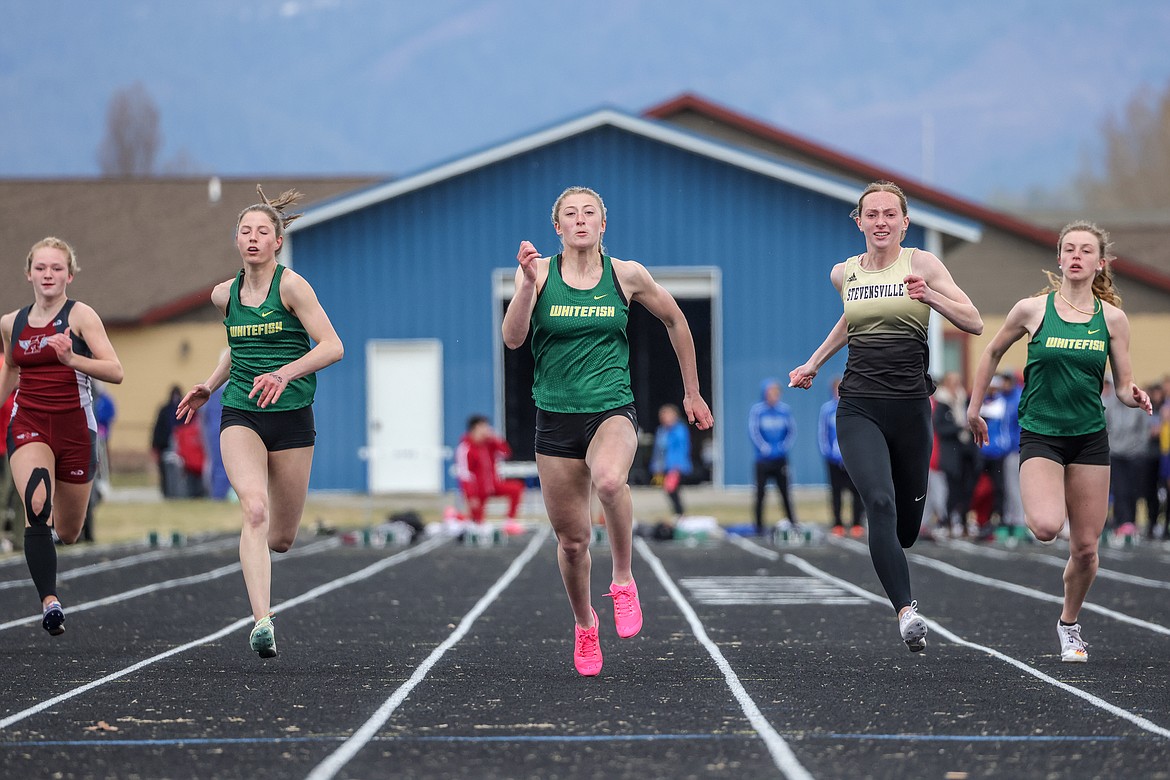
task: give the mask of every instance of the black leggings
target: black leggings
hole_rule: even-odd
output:
[[[837,414],[838,440],[845,466],[863,500],[867,516],[871,559],[880,581],[896,611],[912,603],[909,571],[903,548],[909,548],[917,539],[924,511],[932,446],[932,428],[929,399],[840,398]]]

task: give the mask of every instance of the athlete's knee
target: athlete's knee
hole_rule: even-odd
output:
[[[576,563],[587,556],[589,551],[590,533],[563,532],[557,534],[558,544],[565,559],[570,563]]]
[[[241,497],[240,504],[244,525],[253,528],[260,528],[267,524],[269,515],[269,507],[266,498],[262,497]]]
[[[1092,570],[1096,568],[1098,563],[1098,548],[1096,542],[1088,543],[1078,543],[1070,541],[1069,552],[1070,562],[1076,567],[1082,570]]]
[[[38,467],[33,469],[25,488],[24,495],[25,510],[29,525],[33,527],[43,526],[47,528],[52,512],[52,501],[51,478],[48,470],[42,467]]]
[[[613,472],[607,473],[595,474],[593,481],[594,487],[601,502],[608,504],[621,499],[627,488],[626,475]]]
[[[1026,524],[1040,542],[1050,542],[1056,539],[1065,523],[1065,516],[1053,514],[1051,515],[1035,514],[1026,517]]]
[[[289,532],[284,532],[276,534],[270,533],[268,539],[268,544],[270,551],[278,553],[286,553],[293,545],[296,538],[296,530]]]

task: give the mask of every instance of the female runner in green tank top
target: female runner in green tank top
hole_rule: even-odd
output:
[[[1004,354],[1013,343],[1030,334],[1019,415],[1021,429],[1020,480],[1026,523],[1040,542],[1052,542],[1068,521],[1069,559],[1064,572],[1064,602],[1057,628],[1063,662],[1088,661],[1078,616],[1097,571],[1099,538],[1107,518],[1110,477],[1108,441],[1101,395],[1107,357],[1120,403],[1152,412],[1150,397],[1134,383],[1129,352],[1130,328],[1108,266],[1108,234],[1089,222],[1076,222],[1062,229],[1057,245],[1060,279],[1049,272],[1050,286],[1036,296],[1018,301],[982,354],[975,376],[967,417],[977,445],[988,442],[988,426],[979,414],[980,402]]]
[[[558,561],[575,622],[574,663],[581,675],[598,675],[602,662],[596,614],[591,605],[590,586],[591,490],[596,492],[604,511],[612,555],[612,582],[608,596],[613,599],[616,630],[622,638],[633,636],[641,628],[642,614],[632,573],[632,505],[627,479],[637,447],[637,430],[630,385],[625,325],[629,305],[636,300],[665,324],[681,370],[684,390],[683,409],[688,420],[702,430],[712,427],[714,418],[699,391],[694,345],[690,329],[675,299],[639,263],[611,258],[604,254],[605,207],[599,195],[586,187],[566,189],[554,204],[551,221],[564,246],[560,255],[545,259],[528,240],[520,243],[514,295],[501,326],[505,345],[512,350],[523,345],[531,330],[535,365],[533,396],[538,408],[536,458],[545,507],[558,541]]]
[[[243,514],[239,556],[255,624],[249,639],[251,648],[264,659],[277,655],[271,608],[271,551],[285,552],[292,546],[298,532],[308,488],[315,436],[311,406],[316,385],[315,373],[343,358],[343,345],[308,281],[276,261],[284,240],[284,228],[300,215],[283,213],[300,198],[300,193],[288,191],[271,203],[257,187],[263,202],[247,207],[238,216],[235,243],[245,266],[237,276],[215,286],[210,299],[223,315],[230,345],[209,378],[189,391],[179,404],[177,417],[190,420],[214,390],[225,383],[220,439],[225,468]]]

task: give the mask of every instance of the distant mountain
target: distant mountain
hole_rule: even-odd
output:
[[[0,0],[0,135],[0,177],[95,176],[108,101],[116,90],[141,81],[159,105],[164,145],[159,166],[216,174],[387,174],[413,171],[608,104],[634,113],[688,90],[796,133],[970,197],[1060,187],[1094,152],[1098,127],[1142,88],[1159,88],[1170,79],[1170,5],[1159,2],[1112,4],[1020,0],[1001,8],[921,2],[877,6],[855,0],[828,4],[636,0],[570,5],[542,0],[430,0],[427,4],[373,0],[205,0],[198,2],[33,3]]]

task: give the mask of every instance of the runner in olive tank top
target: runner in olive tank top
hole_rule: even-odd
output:
[[[666,325],[680,365],[684,392],[682,407],[689,421],[706,430],[714,421],[699,391],[693,338],[678,304],[639,263],[607,257],[601,242],[605,227],[605,206],[597,193],[581,186],[566,189],[553,204],[552,223],[562,242],[562,253],[544,259],[529,241],[522,241],[517,256],[516,291],[505,315],[502,328],[505,345],[514,350],[531,337],[535,366],[533,395],[537,408],[536,457],[545,507],[557,538],[559,566],[575,621],[574,664],[580,675],[598,675],[602,666],[597,617],[590,596],[591,492],[596,492],[604,513],[612,556],[612,582],[607,596],[613,600],[615,627],[620,638],[632,637],[642,628],[642,611],[632,572],[632,506],[627,480],[637,446],[637,422],[630,385],[626,329],[629,304],[637,301]]]
[[[1149,396],[1133,382],[1129,348],[1129,325],[1113,285],[1107,234],[1092,223],[1078,222],[1064,227],[1057,242],[1060,279],[1049,273],[1050,285],[1043,295],[1018,300],[979,360],[967,418],[977,444],[988,442],[987,423],[979,416],[980,402],[1001,359],[1011,345],[1030,334],[1019,413],[1020,430],[1020,481],[1026,524],[1040,542],[1051,543],[1068,521],[1069,559],[1064,572],[1064,602],[1056,630],[1063,662],[1086,662],[1089,658],[1078,620],[1083,603],[1097,572],[1098,541],[1107,519],[1109,488],[1109,449],[1101,398],[1106,361],[1111,365],[1117,397],[1123,404],[1153,412]]]
[[[877,575],[898,617],[900,637],[914,653],[925,649],[927,626],[912,596],[908,565],[904,551],[917,540],[924,510],[932,442],[929,397],[933,391],[926,337],[931,309],[965,332],[979,334],[983,326],[979,313],[939,259],[929,252],[900,246],[909,224],[906,198],[895,184],[875,181],[863,191],[853,218],[865,238],[866,252],[834,266],[830,279],[842,296],[844,314],[806,363],[790,372],[790,386],[808,389],[821,366],[846,343],[849,351],[837,412],[838,441],[844,464],[862,499],[867,512],[870,554]]]
[[[315,373],[342,358],[344,347],[312,288],[303,277],[277,263],[286,226],[298,216],[284,213],[301,195],[291,190],[270,202],[257,187],[263,201],[243,209],[236,222],[236,245],[245,266],[237,276],[214,287],[211,300],[223,315],[229,346],[209,378],[189,391],[179,404],[177,417],[190,420],[215,389],[226,383],[220,425],[221,450],[226,470],[244,515],[239,555],[255,623],[249,638],[250,648],[265,659],[277,655],[271,604],[271,551],[286,552],[296,539],[307,494],[315,437],[311,404],[316,386]]]

